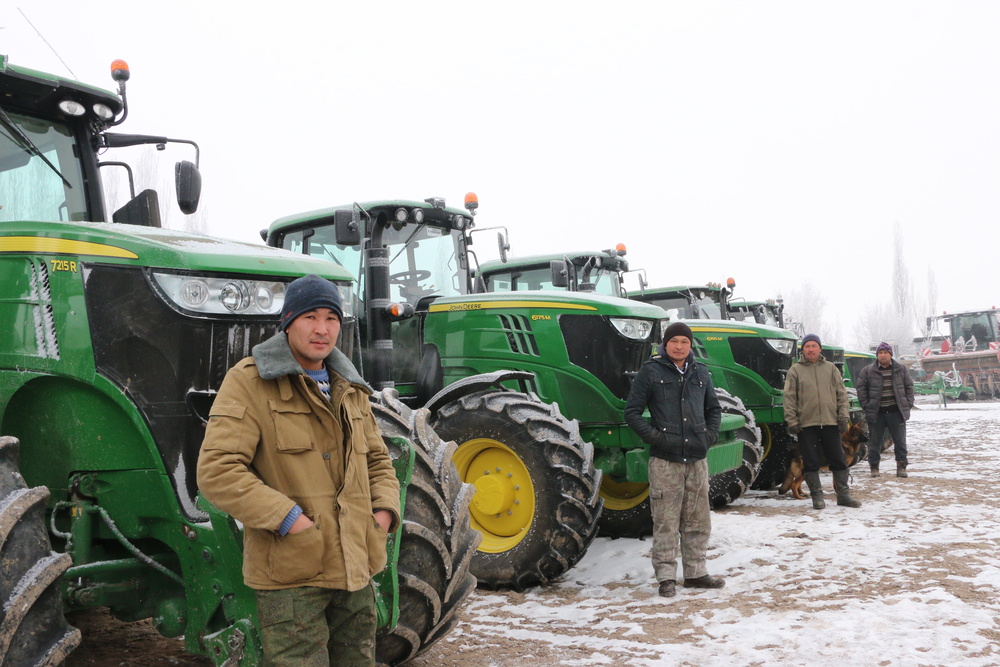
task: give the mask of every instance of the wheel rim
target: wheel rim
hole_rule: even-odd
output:
[[[639,505],[649,497],[649,484],[645,482],[616,482],[607,475],[602,479],[600,495],[604,500],[604,506],[606,510],[621,511],[631,509]]]
[[[523,540],[532,524],[535,511],[535,495],[528,469],[518,454],[505,445],[493,439],[481,438],[468,441],[459,446],[453,458],[462,480],[473,485],[476,489],[470,507],[472,527],[482,533],[483,538],[478,550],[496,554],[509,550]]]
[[[758,423],[761,434],[761,443],[763,451],[761,458],[761,462],[767,457],[771,450],[773,443],[773,438],[770,427],[767,423]]]

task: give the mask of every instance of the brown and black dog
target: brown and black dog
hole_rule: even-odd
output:
[[[803,499],[807,497],[802,491],[802,487],[804,480],[802,458],[796,443],[790,450],[790,459],[785,479],[779,489],[779,494],[783,494],[790,490],[795,499]],[[868,435],[864,432],[863,424],[859,422],[851,425],[842,435],[841,441],[843,449],[845,461],[848,467],[854,464],[863,444],[869,441]],[[827,470],[828,466],[824,466],[820,469]]]

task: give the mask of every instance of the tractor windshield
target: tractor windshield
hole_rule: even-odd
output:
[[[494,271],[484,275],[488,292],[495,292],[541,290],[564,290],[565,288],[552,286],[552,272],[550,267],[547,263],[545,266],[512,268],[505,271]],[[618,272],[598,270],[590,276],[595,293],[608,296],[621,296]],[[575,267],[575,274],[570,277],[575,289],[579,289],[579,279],[582,271],[580,267]]]
[[[389,227],[383,231],[382,242],[389,250],[391,300],[403,301],[416,305],[420,299],[430,296],[452,296],[466,293],[465,272],[459,264],[459,232],[430,225],[406,225],[399,228]],[[345,267],[359,280],[361,299],[365,299],[365,285],[362,270],[362,250],[360,246],[345,246],[336,244],[333,226],[323,226],[285,234],[281,247],[335,262]]]
[[[696,294],[689,291],[652,296],[652,298],[642,298],[642,300],[661,307],[667,312],[669,320],[686,319],[721,319],[721,309],[717,299],[713,298],[714,294],[710,292]]]
[[[952,342],[957,341],[961,338],[965,344],[967,351],[975,351],[976,348],[981,349],[990,343],[998,341],[998,322],[997,311],[986,311],[985,312],[967,313],[954,316],[951,320]]]
[[[82,221],[88,219],[82,174],[72,131],[67,125],[13,113],[2,113],[0,117],[0,222],[18,220],[55,221]]]

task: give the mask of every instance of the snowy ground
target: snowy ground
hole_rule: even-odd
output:
[[[458,628],[410,664],[415,666],[618,665],[828,665],[983,666],[1000,664],[1000,517],[996,502],[1000,480],[1000,403],[953,403],[945,410],[922,396],[909,424],[910,478],[896,479],[890,453],[880,479],[870,479],[865,462],[854,469],[853,491],[864,507],[852,509],[835,506],[830,474],[823,474],[828,509],[814,512],[809,501],[777,496],[776,492],[753,492],[729,508],[714,513],[709,565],[711,573],[726,577],[723,590],[678,589],[677,598],[657,598],[649,557],[651,541],[598,539],[578,566],[552,585],[520,594],[478,591],[470,598]]]

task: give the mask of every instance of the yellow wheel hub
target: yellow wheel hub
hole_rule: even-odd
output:
[[[623,511],[636,507],[649,497],[649,484],[645,482],[616,482],[609,475],[605,475],[602,480],[600,495],[604,500],[605,509],[616,511]]]
[[[478,550],[490,553],[499,553],[511,549],[525,537],[533,521],[535,510],[535,493],[528,469],[522,460],[512,449],[493,439],[482,438],[468,441],[459,447],[454,456],[454,461],[463,481],[474,485],[476,491],[470,507],[472,527],[482,533],[484,538]]]

